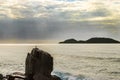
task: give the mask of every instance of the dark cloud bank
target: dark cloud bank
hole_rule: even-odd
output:
[[[3,40],[15,39],[16,40],[33,40],[31,39],[40,40],[59,40],[58,43],[60,40],[64,40],[69,38],[84,39],[84,40],[89,38],[92,37],[110,37],[117,39],[120,39],[119,36],[119,34],[120,28],[111,26],[107,27],[103,25],[99,24],[101,23],[96,22],[88,21],[90,22],[84,21],[77,22],[65,21],[61,21],[45,19],[35,19],[32,18],[28,19],[18,19],[12,20],[14,19],[1,20],[0,23],[0,39]]]

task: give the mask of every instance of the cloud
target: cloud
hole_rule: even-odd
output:
[[[82,38],[86,38],[94,36],[109,36],[111,35],[112,37],[119,38],[116,36],[119,36],[120,28],[119,29],[120,21],[119,17],[120,15],[120,8],[119,10],[120,5],[120,1],[116,0],[109,1],[101,0],[26,0],[22,1],[18,0],[4,0],[6,1],[0,0],[0,35],[1,39],[11,38],[20,39],[43,39],[41,40],[48,39],[60,39],[74,37],[78,38],[81,36]]]
[[[106,15],[113,16],[111,15],[113,14],[109,15],[110,13],[114,13],[113,9],[112,9],[106,6],[110,5],[108,6],[112,5],[112,8],[116,8],[115,10],[117,10],[116,5],[114,5],[118,2],[117,1],[112,3],[106,1],[92,0],[69,0],[71,1],[67,0],[46,0],[42,1],[38,0],[28,0],[22,1],[14,0],[13,2],[9,3],[9,1],[0,1],[3,2],[1,5],[4,10],[4,12],[0,12],[1,13],[11,18],[32,18],[37,17],[42,18],[46,17],[51,18],[54,16],[58,18],[59,20],[59,18],[65,20],[65,19],[68,20],[73,20],[77,18],[78,20],[78,16],[81,20],[83,17],[83,16],[87,18],[91,17],[95,18],[93,17],[103,17],[108,16]]]

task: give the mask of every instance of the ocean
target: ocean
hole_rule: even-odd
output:
[[[1,44],[0,47],[0,73],[4,74],[4,75],[13,73],[14,72],[20,72],[24,73],[25,58],[26,58],[28,52],[29,52],[36,46],[40,49],[46,51],[52,55],[54,59],[54,71],[51,73],[57,75],[63,80],[120,80],[120,44]]]

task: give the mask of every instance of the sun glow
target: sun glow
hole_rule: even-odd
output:
[[[8,5],[13,5],[19,2],[17,1],[19,0],[8,0],[6,1]]]

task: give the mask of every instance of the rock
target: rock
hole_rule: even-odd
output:
[[[14,78],[12,75],[6,75],[7,80],[15,80],[15,76]]]
[[[58,76],[54,75],[52,76],[52,80],[61,80]]]
[[[47,77],[41,74],[37,74],[35,75],[34,75],[33,79],[36,80],[62,80],[60,78],[55,75]]]
[[[26,79],[22,76],[15,74],[14,75],[12,74],[8,75],[7,74],[5,78],[7,79],[5,80],[17,80],[15,79],[20,80],[22,79],[23,80]]]
[[[3,75],[1,73],[0,75],[0,80],[2,80],[3,79]]]
[[[34,49],[30,52],[32,53],[28,53],[25,64],[25,75],[27,80],[61,80],[59,79],[54,79],[54,78],[51,74],[51,73],[53,70],[53,57],[48,53],[44,51],[40,50],[37,48],[32,48]]]

